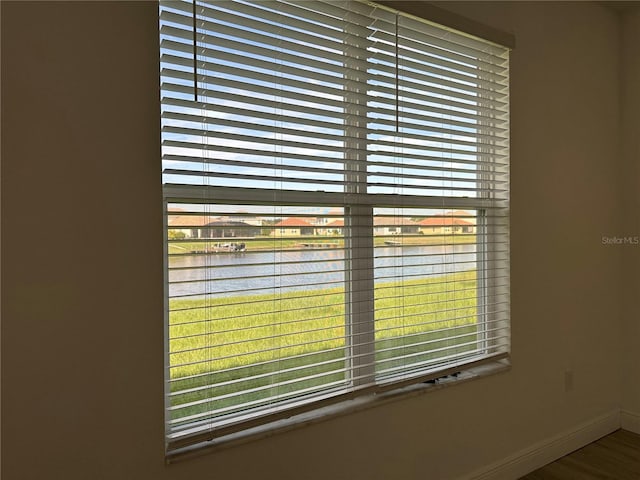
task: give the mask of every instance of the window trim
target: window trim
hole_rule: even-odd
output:
[[[182,446],[166,453],[165,461],[168,465],[175,464],[188,460],[269,437],[359,412],[427,394],[446,388],[463,385],[490,376],[508,373],[511,369],[511,362],[507,353],[502,356],[490,359],[463,369],[454,369],[440,373],[419,383],[414,383],[376,393],[361,395],[335,403],[330,403],[290,416],[214,439]]]

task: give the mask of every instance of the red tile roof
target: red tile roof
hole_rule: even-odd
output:
[[[314,227],[310,223],[300,218],[295,217],[291,217],[283,220],[274,225],[276,227]]]

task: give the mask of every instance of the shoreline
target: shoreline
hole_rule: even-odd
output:
[[[187,241],[178,242],[170,240],[168,246],[170,256],[208,255],[229,254],[240,254],[256,252],[307,251],[320,250],[325,251],[345,249],[344,240],[328,242],[301,242],[291,238],[283,238],[276,241],[264,239],[248,239],[244,238],[237,242],[220,242],[219,239]],[[438,247],[463,244],[476,244],[476,235],[468,234],[458,234],[456,235],[441,235],[428,238],[401,238],[395,237],[374,239],[374,248],[383,247],[387,248],[418,247]],[[196,245],[186,246],[181,246],[181,244],[187,245],[192,244],[208,244],[218,244],[218,246],[201,248],[192,248]],[[258,242],[272,244],[270,245],[250,245]],[[240,248],[230,248],[231,245],[240,245]]]

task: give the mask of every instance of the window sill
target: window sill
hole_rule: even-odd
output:
[[[170,464],[180,462],[194,457],[214,453],[223,449],[230,448],[281,433],[378,406],[395,401],[424,394],[455,385],[468,382],[488,376],[506,372],[511,369],[509,359],[503,359],[462,370],[458,376],[442,378],[433,383],[416,384],[387,392],[359,397],[280,420],[219,438],[173,451],[166,456],[166,462]]]

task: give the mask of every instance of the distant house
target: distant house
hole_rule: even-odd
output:
[[[290,217],[279,222],[274,225],[274,235],[279,236],[312,236],[316,233],[313,225],[307,221],[296,217]]]
[[[181,209],[170,209],[168,213],[168,221],[167,225],[170,233],[179,233],[187,239],[193,239],[208,238],[208,232],[206,228],[207,224],[211,222],[212,218],[208,216],[199,214],[194,214]]]
[[[472,213],[467,211],[457,210],[446,214],[445,216],[457,217],[458,218],[474,225],[476,225],[476,213]]]
[[[261,226],[263,222],[261,218],[256,216],[250,215],[245,212],[238,212],[228,216],[222,217],[225,220],[233,222],[241,222],[249,225],[256,226]]]
[[[168,230],[174,234],[179,232],[187,239],[223,238],[234,237],[252,237],[260,234],[260,229],[252,224],[227,217],[213,217],[200,214],[196,214],[180,209],[170,209],[168,217]]]
[[[231,220],[226,217],[221,217],[207,224],[207,233],[210,238],[230,238],[241,237],[239,238],[254,237],[260,234],[260,228],[243,221]]]
[[[374,235],[397,235],[418,234],[420,230],[420,226],[411,219],[404,217],[389,216],[387,217],[374,217]]]
[[[344,228],[344,219],[336,219],[328,223],[324,227],[324,234],[329,235],[342,235]]]
[[[344,214],[344,209],[340,207],[334,207],[329,210],[325,216],[321,216],[314,219],[315,221],[311,219],[306,219],[311,223],[318,226],[327,226],[333,222],[340,219]]]
[[[435,216],[427,218],[418,222],[420,226],[420,232],[424,234],[471,234],[475,233],[475,224],[471,222],[461,218],[450,216]]]

